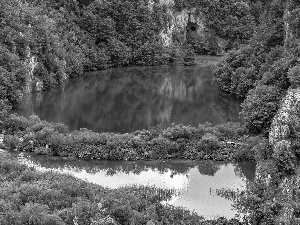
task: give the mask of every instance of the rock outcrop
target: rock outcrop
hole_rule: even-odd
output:
[[[174,0],[160,0],[159,4],[166,7],[166,12],[169,18],[163,29],[161,30],[160,35],[161,39],[165,46],[169,46],[175,42],[180,43],[185,43],[187,40],[187,33],[189,32],[205,41],[215,42],[213,44],[217,46],[217,50],[220,54],[224,53],[225,46],[227,42],[221,38],[217,37],[212,29],[209,29],[205,24],[205,15],[199,9],[195,8],[184,8],[180,10],[176,9],[175,5]],[[149,2],[149,7],[153,9],[154,2],[153,0]]]
[[[281,107],[276,116],[273,120],[269,137],[269,142],[273,147],[273,156],[274,160],[280,160],[284,152],[292,157],[293,157],[292,143],[294,134],[293,133],[295,128],[300,120],[300,115],[296,113],[299,112],[300,106],[300,88],[289,90],[286,96],[282,102]],[[295,163],[295,170],[293,174],[285,176],[281,181],[279,187],[281,191],[277,200],[281,203],[282,207],[278,216],[277,221],[278,224],[284,224],[286,225],[293,224],[292,221],[294,221],[294,207],[297,200],[297,196],[295,196],[296,190],[299,186],[300,171],[300,167]],[[289,159],[293,161],[293,158]]]
[[[273,160],[275,164],[283,160],[285,156],[288,156],[292,167],[293,167],[293,171],[285,174],[280,178],[277,192],[276,191],[276,196],[273,200],[281,205],[281,208],[276,219],[276,224],[283,224],[285,225],[294,224],[297,219],[294,213],[299,201],[299,198],[296,193],[299,187],[300,175],[300,166],[298,165],[292,148],[294,136],[296,135],[294,131],[300,129],[300,115],[297,113],[300,109],[300,88],[296,89],[290,89],[282,101],[281,106],[277,114],[273,119],[269,135],[269,143],[272,147],[273,153],[268,160]],[[256,175],[256,179],[261,178],[268,186],[272,179],[278,179],[278,174],[273,174],[262,168],[267,168],[266,164],[269,162],[261,161],[257,163]]]

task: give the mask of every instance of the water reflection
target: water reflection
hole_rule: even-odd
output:
[[[42,171],[52,170],[63,173],[69,173],[79,178],[98,184],[112,188],[115,188],[126,185],[147,185],[165,188],[169,188],[177,190],[177,195],[172,198],[168,203],[177,206],[182,206],[188,209],[206,217],[218,216],[218,215],[230,218],[234,216],[236,212],[231,209],[232,202],[215,194],[216,189],[227,188],[233,189],[242,188],[245,184],[245,179],[253,179],[255,171],[255,164],[251,163],[244,163],[240,164],[236,163],[198,162],[196,161],[150,161],[128,162],[118,162],[106,161],[67,159],[52,157],[35,156],[28,153],[22,153],[17,156],[19,161]]]
[[[212,72],[210,67],[199,67],[162,66],[160,67],[138,67],[116,68],[104,71],[100,71],[88,74],[84,77],[77,79],[70,80],[63,88],[58,88],[42,93],[36,93],[32,95],[18,112],[26,116],[33,114],[37,115],[41,118],[50,121],[57,122],[61,121],[70,126],[71,130],[78,129],[84,127],[98,132],[109,131],[124,133],[146,128],[160,124],[167,126],[171,123],[192,125],[196,126],[200,123],[210,122],[216,124],[238,120],[239,107],[240,101],[224,94],[211,84],[212,76]]]

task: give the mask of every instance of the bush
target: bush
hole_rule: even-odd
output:
[[[134,60],[135,64],[142,65],[158,65],[165,64],[169,62],[170,55],[168,54],[168,50],[165,48],[159,40],[151,40],[153,41],[148,41],[141,46],[135,51],[134,56]]]
[[[183,49],[183,64],[186,65],[193,65],[197,64],[195,62],[195,53],[193,49],[189,44],[187,47]]]
[[[204,152],[204,154],[210,156],[216,153],[217,153],[218,149],[221,147],[220,142],[219,142],[217,137],[213,135],[208,133],[209,134],[204,135],[201,140],[198,141],[197,146],[197,150],[200,152]]]
[[[295,88],[299,87],[300,83],[300,66],[298,65],[294,67],[289,69],[287,76],[288,76],[289,81],[292,85]]]
[[[15,135],[6,135],[6,143],[12,149],[33,152],[37,154],[65,156],[87,159],[122,160],[157,159],[164,159],[168,158],[179,159],[183,158],[188,159],[202,159],[205,154],[207,158],[222,160],[231,159],[235,148],[228,148],[224,150],[220,158],[216,154],[224,146],[224,141],[231,141],[238,140],[243,136],[248,134],[246,128],[240,124],[230,123],[214,127],[210,124],[200,125],[196,127],[181,125],[172,125],[171,127],[164,129],[160,127],[150,129],[150,130],[137,131],[131,134],[101,133],[97,133],[84,129],[77,131],[69,132],[68,127],[60,123],[49,123],[41,120],[35,116],[26,119],[13,115],[14,121],[23,121],[23,132],[19,132]],[[7,121],[11,121],[10,116]],[[16,123],[11,123],[14,127]]]
[[[16,134],[25,131],[28,126],[29,126],[29,122],[25,117],[19,116],[16,114],[11,114],[6,118],[5,118],[2,125],[4,130],[9,134]]]
[[[38,155],[51,155],[51,150],[49,148],[45,147],[38,147],[34,148],[33,152]]]
[[[109,62],[111,65],[112,66],[116,67],[128,65],[131,61],[132,56],[131,55],[131,49],[128,47],[122,42],[116,39],[110,39],[108,42],[106,49],[107,49],[107,53],[110,57],[110,61]]]
[[[265,160],[267,156],[268,158],[272,152],[272,151],[268,145],[268,140],[262,137],[256,136],[252,137],[246,137],[246,140],[242,140],[242,144],[238,144],[234,157],[237,161],[256,161]]]
[[[235,94],[242,97],[246,96],[249,90],[250,90],[255,86],[255,82],[261,78],[258,72],[259,67],[256,62],[251,62],[254,60],[258,61],[258,59],[252,59],[252,54],[257,54],[255,50],[250,46],[245,46],[236,51],[229,52],[229,53],[222,62],[217,65],[217,69],[214,72],[214,79],[222,90]]]
[[[3,142],[6,147],[10,150],[16,150],[19,145],[21,144],[21,140],[17,137],[12,135],[5,135],[4,138]]]
[[[271,124],[272,120],[278,109],[279,105],[281,99],[283,94],[283,90],[275,86],[271,86],[261,85],[250,91],[244,102],[242,104],[242,109],[241,114],[246,122],[246,126],[254,133],[267,132]]]

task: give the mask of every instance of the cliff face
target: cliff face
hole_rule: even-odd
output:
[[[206,35],[207,30],[204,24],[204,17],[202,14],[198,13],[196,9],[195,8],[189,9],[183,9],[183,10],[179,12],[173,9],[168,8],[168,15],[169,13],[171,19],[166,27],[161,31],[160,35],[162,39],[166,46],[169,46],[176,38],[182,42],[186,41],[186,36],[188,31],[193,32],[194,32],[201,37],[204,38]]]
[[[279,109],[271,124],[269,136],[269,143],[272,148],[273,152],[269,157],[269,160],[273,162],[280,170],[279,170],[282,175],[278,177],[279,175],[263,169],[268,167],[266,162],[262,160],[258,162],[257,171],[257,178],[261,178],[268,185],[273,180],[277,184],[277,188],[274,199],[272,199],[272,204],[279,203],[280,208],[276,218],[276,224],[283,224],[287,225],[300,223],[299,212],[299,204],[300,200],[299,196],[300,178],[300,171],[298,147],[297,143],[300,137],[300,113],[300,88],[296,84],[297,87],[288,89],[286,94],[282,101]],[[284,20],[285,36],[285,51],[288,56],[294,49],[291,44],[295,39],[299,39],[299,29],[295,24],[295,19],[298,13],[299,3],[295,0],[288,0],[285,4]]]
[[[298,124],[299,126],[300,115],[294,112],[299,112],[300,106],[300,88],[289,90],[286,96],[283,100],[281,107],[276,117],[274,118],[269,136],[269,142],[273,147],[273,156],[274,160],[278,161],[282,160],[285,155],[288,155],[290,160],[296,165],[292,165],[295,169],[293,175],[289,175],[284,177],[281,181],[279,187],[281,191],[278,195],[278,200],[283,206],[279,214],[277,223],[289,224],[293,221],[294,213],[294,203],[300,200],[298,198],[295,194],[298,188],[300,176],[300,167],[296,163],[295,158],[292,147],[292,143],[294,134],[293,131],[299,129]]]
[[[185,43],[187,40],[187,32],[203,40],[204,42],[208,40],[214,44],[217,48],[218,53],[224,53],[224,46],[226,45],[226,41],[216,36],[215,35],[213,30],[209,29],[205,26],[205,15],[195,8],[185,8],[179,11],[176,9],[175,5],[174,0],[160,0],[159,4],[166,7],[168,17],[170,18],[167,23],[165,27],[161,30],[160,35],[161,39],[165,46],[169,46],[173,43]],[[153,0],[149,2],[149,7],[152,8],[154,4]]]

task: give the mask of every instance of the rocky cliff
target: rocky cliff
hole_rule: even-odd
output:
[[[290,89],[284,99],[283,99],[281,107],[276,117],[274,118],[269,136],[269,142],[273,147],[273,159],[277,162],[283,161],[285,156],[288,156],[291,164],[289,167],[293,167],[293,171],[282,178],[279,185],[280,192],[278,194],[277,201],[279,201],[283,208],[281,209],[277,219],[278,224],[292,224],[292,222],[295,218],[294,217],[295,203],[299,200],[295,193],[297,193],[297,189],[299,188],[300,168],[297,164],[295,155],[292,148],[293,142],[294,131],[299,129],[298,124],[299,126],[300,115],[296,113],[300,111],[300,89]]]
[[[199,9],[193,8],[184,8],[180,10],[176,8],[174,0],[159,0],[159,4],[165,7],[169,19],[165,27],[161,30],[160,35],[161,39],[165,46],[169,46],[174,43],[178,43],[182,44],[187,42],[187,38],[188,34],[198,38],[205,42],[212,42],[209,44],[216,46],[216,53],[220,54],[224,53],[224,49],[226,44],[226,41],[216,36],[213,30],[206,27],[205,22],[205,16]],[[153,0],[149,2],[149,7],[152,8],[154,4]]]

